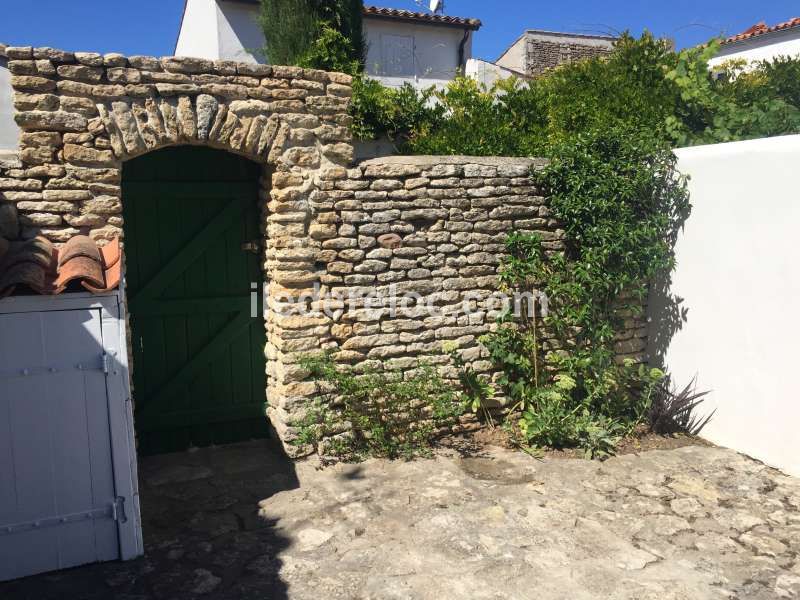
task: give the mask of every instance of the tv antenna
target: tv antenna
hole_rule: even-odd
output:
[[[421,8],[426,9],[434,14],[444,14],[444,0],[413,0],[415,4]]]

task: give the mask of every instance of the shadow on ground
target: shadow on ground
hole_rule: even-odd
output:
[[[96,599],[118,598],[128,600],[193,598],[200,596],[211,599],[267,598],[277,600],[288,598],[287,586],[280,580],[281,552],[289,547],[289,540],[280,534],[269,514],[259,514],[259,502],[280,492],[298,488],[298,482],[293,464],[270,441],[259,441],[187,452],[140,458],[139,472],[145,556],[133,561],[96,564],[0,584],[0,597],[5,600]]]

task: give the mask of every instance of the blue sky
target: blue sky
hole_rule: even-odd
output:
[[[696,44],[722,32],[737,33],[762,20],[772,24],[800,14],[797,0],[771,0],[767,3],[748,0],[672,0],[668,1],[574,0],[545,1],[539,0],[447,0],[446,14],[479,18],[485,24],[475,37],[474,55],[494,61],[525,28],[594,33],[618,32],[627,29],[637,33],[646,28],[657,34],[674,38],[679,47]],[[184,0],[139,0],[135,2],[118,0],[6,0],[0,14],[0,42],[15,45],[51,46],[64,49],[134,54],[163,55],[172,54]],[[377,3],[383,6],[412,9],[416,6],[412,0],[384,0]]]

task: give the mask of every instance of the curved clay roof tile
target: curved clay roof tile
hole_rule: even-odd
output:
[[[21,285],[39,294],[48,295],[59,294],[66,290],[71,282],[79,281],[84,288],[94,293],[104,293],[116,288],[120,283],[122,266],[120,242],[118,237],[111,241],[103,248],[98,248],[93,240],[85,236],[74,236],[58,251],[47,238],[39,236],[33,239],[21,242],[10,242],[8,251],[0,261],[0,298],[12,294]]]
[[[796,17],[773,26],[768,26],[764,21],[760,22],[741,33],[725,39],[722,43],[727,44],[750,39],[766,34],[793,28],[800,27],[800,17]]]
[[[100,252],[94,242],[87,236],[78,235],[70,238],[60,250],[58,263],[60,267],[67,262],[77,257],[83,257],[91,259],[99,263],[102,260]]]

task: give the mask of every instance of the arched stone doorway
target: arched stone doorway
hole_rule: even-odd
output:
[[[348,110],[352,79],[347,75],[293,67],[256,65],[180,57],[126,57],[116,54],[72,53],[52,48],[8,48],[11,72],[22,74],[12,80],[17,123],[21,130],[18,166],[0,169],[0,176],[15,180],[3,195],[16,203],[27,237],[42,235],[58,245],[77,235],[87,235],[102,244],[119,236],[128,245],[127,200],[121,188],[125,165],[155,156],[164,149],[187,146],[219,150],[260,164],[261,252],[259,260],[270,283],[270,302],[281,304],[287,298],[305,298],[326,276],[327,263],[335,259],[336,250],[322,247],[325,241],[338,236],[340,219],[334,207],[355,192],[335,186],[347,177],[353,158]],[[331,340],[329,318],[299,318],[292,312],[284,320],[271,310],[266,317],[266,344],[257,350],[267,356],[268,417],[290,455],[302,454],[309,449],[292,445],[293,423],[314,389],[298,366],[299,355],[322,347]],[[150,227],[163,227],[159,213],[152,210]],[[206,167],[193,162],[186,170],[195,174]],[[134,390],[132,399],[138,406],[140,390]]]
[[[262,166],[229,152],[194,146],[180,146],[162,149],[128,161],[122,168],[123,229],[125,234],[127,294],[131,336],[132,370],[138,445],[140,454],[171,452],[197,446],[229,443],[268,436],[265,397],[266,383],[264,349],[266,342],[264,322],[252,303],[262,283],[259,188]]]

